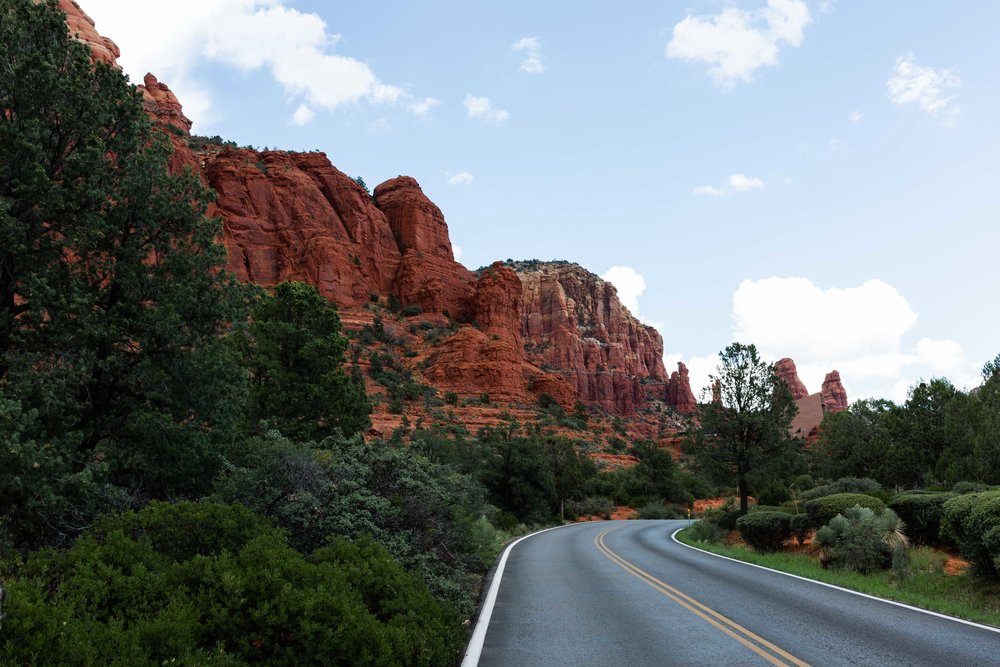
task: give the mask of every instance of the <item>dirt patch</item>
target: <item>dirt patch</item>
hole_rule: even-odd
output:
[[[959,576],[965,574],[970,565],[970,563],[959,556],[951,555],[945,563],[944,568],[945,573],[951,576]]]

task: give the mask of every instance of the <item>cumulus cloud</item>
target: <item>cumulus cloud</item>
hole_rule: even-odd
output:
[[[934,68],[918,65],[912,53],[898,57],[891,77],[887,82],[888,95],[893,104],[901,107],[906,105],[915,104],[930,116],[939,120],[947,126],[952,126],[960,112],[960,108],[955,101],[956,97],[951,93],[961,86],[960,78],[950,70]]]
[[[639,300],[647,286],[643,276],[631,267],[619,266],[613,266],[602,275],[602,279],[614,285],[617,291],[620,302],[634,315],[638,316],[639,310]]]
[[[426,97],[419,100],[415,100],[409,103],[408,107],[411,112],[418,116],[426,117],[433,108],[441,104],[441,100],[431,97]]]
[[[455,186],[467,186],[472,184],[475,180],[474,175],[466,171],[462,171],[451,175],[448,179],[448,184]]]
[[[708,63],[710,74],[716,84],[724,88],[731,88],[741,82],[750,82],[757,68],[779,65],[779,52],[784,45],[799,47],[804,37],[804,29],[811,21],[809,10],[804,0],[768,0],[767,7],[751,11],[729,6],[717,14],[705,16],[689,16],[674,26],[672,38],[666,48],[666,58]]]
[[[707,356],[700,356],[686,357],[678,353],[664,355],[664,361],[667,372],[671,373],[677,369],[677,362],[684,362],[689,372],[689,382],[696,399],[703,401],[711,400],[710,388],[711,384],[711,375],[715,374],[720,362],[719,354],[711,354]]]
[[[306,105],[302,103],[292,116],[293,123],[301,127],[309,124],[315,117],[315,112]]]
[[[858,123],[862,121],[865,115],[859,110],[855,110],[849,114],[849,120],[853,123]]]
[[[486,97],[477,97],[467,93],[464,103],[468,117],[473,118],[481,118],[485,120],[500,123],[507,121],[510,116],[508,111],[494,107],[491,100]]]
[[[835,369],[840,371],[852,399],[874,396],[905,400],[907,389],[921,378],[946,376],[961,388],[976,384],[977,366],[969,362],[961,345],[957,341],[922,338],[914,345],[904,343],[919,319],[909,302],[892,286],[877,279],[869,280],[858,287],[822,289],[805,278],[771,278],[757,281],[744,280],[733,296],[733,339],[756,345],[763,355],[771,361],[787,356],[795,360],[802,380],[810,391],[818,391],[827,372]]]
[[[305,105],[313,112],[318,109],[331,110],[353,103],[393,104],[409,96],[402,88],[383,83],[366,63],[351,57],[332,52],[340,39],[317,14],[302,12],[290,7],[288,0],[173,0],[169,4],[156,2],[121,2],[117,0],[86,0],[86,10],[95,19],[99,31],[115,40],[123,50],[120,63],[133,80],[140,80],[148,70],[155,73],[174,90],[185,107],[185,112],[197,123],[210,122],[213,117],[211,95],[197,78],[197,69],[206,61],[234,68],[243,72],[266,70],[285,90],[293,104]],[[308,114],[296,112],[296,122]]]
[[[462,248],[456,244],[453,243],[452,246],[453,254],[455,261],[461,261],[462,256],[463,252]]]
[[[702,196],[721,197],[737,193],[742,193],[757,190],[764,189],[765,185],[762,179],[755,177],[749,177],[741,173],[731,175],[727,180],[726,184],[722,186],[717,186],[705,185],[696,187],[693,191],[693,195]]]
[[[544,65],[541,59],[541,43],[538,37],[526,37],[519,40],[512,45],[511,49],[513,53],[524,52],[526,57],[521,63],[520,70],[532,74],[539,74],[544,72]]]

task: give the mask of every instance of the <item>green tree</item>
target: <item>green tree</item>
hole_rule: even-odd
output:
[[[550,466],[539,443],[520,434],[520,425],[514,420],[497,426],[481,428],[477,436],[485,448],[485,457],[480,477],[489,494],[492,502],[521,521],[530,522],[542,521],[551,517],[556,499],[555,481]]]
[[[369,428],[371,407],[359,371],[348,376],[343,367],[348,341],[341,333],[341,324],[335,307],[320,295],[314,287],[303,283],[281,283],[275,287],[274,294],[263,297],[253,312],[244,349],[246,362],[249,368],[251,391],[248,413],[253,423],[265,419],[292,439],[318,441],[339,429],[347,436]]]
[[[212,195],[193,174],[168,175],[169,142],[163,133],[152,130],[139,94],[120,71],[101,63],[91,64],[89,49],[67,35],[65,17],[54,2],[0,1],[0,233],[0,399],[5,420],[17,423],[19,452],[5,451],[5,487],[0,492],[0,513],[8,517],[8,529],[28,542],[58,542],[78,532],[96,512],[157,497],[202,493],[217,468],[218,449],[232,439],[246,389],[238,361],[225,337],[232,324],[245,321],[245,293],[225,271],[220,222],[203,216]],[[32,469],[47,472],[32,481]]]
[[[733,343],[721,352],[720,364],[711,380],[717,399],[699,407],[699,426],[691,431],[685,443],[685,452],[691,454],[706,473],[723,483],[735,481],[740,495],[742,514],[748,511],[749,483],[753,474],[789,469],[796,463],[796,444],[790,435],[790,427],[797,410],[787,385],[775,376],[773,366],[761,360],[755,346]]]
[[[835,479],[846,477],[871,477],[889,486],[894,485],[894,461],[890,456],[897,433],[902,410],[890,401],[883,399],[868,399],[854,402],[847,411],[827,415],[824,419],[817,440],[810,449],[810,458],[814,473],[818,478]]]

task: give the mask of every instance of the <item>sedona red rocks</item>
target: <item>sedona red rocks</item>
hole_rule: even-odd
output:
[[[808,391],[798,376],[795,362],[789,358],[782,358],[775,363],[775,375],[779,378],[785,381],[791,392],[793,400],[798,400],[809,395]]]

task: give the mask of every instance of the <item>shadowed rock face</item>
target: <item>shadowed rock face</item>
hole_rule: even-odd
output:
[[[522,331],[529,362],[562,375],[575,387],[579,399],[599,404],[616,413],[627,414],[646,402],[644,381],[666,382],[667,377],[662,358],[663,342],[656,330],[637,321],[620,302],[614,286],[576,264],[531,262],[514,265],[524,287]]]
[[[793,400],[798,400],[809,395],[808,391],[798,376],[795,362],[789,358],[784,358],[777,361],[775,365],[775,375],[779,378],[785,381],[792,393]]]
[[[689,415],[697,411],[697,402],[690,385],[688,369],[684,363],[678,361],[678,370],[672,373],[666,384],[666,390],[665,397],[666,403],[682,414]]]

